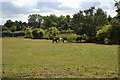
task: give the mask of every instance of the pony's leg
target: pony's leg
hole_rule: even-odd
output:
[[[62,40],[63,42],[64,44],[64,40]]]
[[[57,44],[57,39],[56,42]]]
[[[59,42],[60,42],[59,38],[58,41]]]
[[[52,43],[54,43],[54,40],[52,40]]]

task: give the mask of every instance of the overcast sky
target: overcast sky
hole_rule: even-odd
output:
[[[0,6],[2,2],[2,8],[1,13],[2,11],[2,17],[0,17],[0,21],[3,21],[1,22],[0,23],[0,24],[4,24],[6,20],[11,19],[13,21],[17,20],[19,21],[21,20],[23,22],[27,22],[28,18],[29,15],[32,14],[39,14],[43,16],[50,15],[50,14],[54,14],[58,16],[63,15],[71,15],[71,16],[75,13],[76,13],[80,10],[88,9],[89,8],[93,6],[101,8],[105,11],[107,12],[107,14],[112,16],[113,18],[117,13],[115,12],[116,8],[114,6],[114,0],[3,0],[0,2]],[[115,0],[118,1],[120,0]]]

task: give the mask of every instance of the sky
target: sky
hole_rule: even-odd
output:
[[[103,9],[103,10],[107,12],[107,15],[111,15],[113,18],[117,13],[115,12],[116,8],[114,6],[115,1],[113,0],[1,0],[0,3],[1,6],[0,7],[1,12],[0,15],[1,15],[0,20],[0,24],[4,24],[6,21],[7,20],[11,19],[12,21],[19,20],[17,21],[27,22],[28,20],[28,16],[31,14],[39,14],[43,16],[46,16],[51,14],[55,14],[56,16],[65,15],[70,15],[72,18],[72,15],[80,11],[80,10],[84,10],[94,6],[97,8],[98,8],[98,7]],[[115,0],[118,1],[120,0]]]

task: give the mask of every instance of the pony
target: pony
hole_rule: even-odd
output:
[[[62,42],[64,43],[64,40],[61,36],[60,38],[54,38],[52,39],[52,43],[57,42],[55,43]]]
[[[57,44],[59,39],[60,38],[53,38],[52,41],[52,43],[56,42]]]
[[[76,40],[77,42],[81,42],[82,38],[83,37],[77,37]]]
[[[63,42],[64,44],[64,40],[61,36],[58,40],[58,42]]]

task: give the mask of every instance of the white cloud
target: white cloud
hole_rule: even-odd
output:
[[[60,4],[59,7],[64,7],[77,8],[81,8],[82,3],[85,2],[100,2],[101,4],[101,6],[106,5],[106,6],[110,6],[109,2],[110,4],[110,2],[114,2],[114,0],[59,0],[57,1],[61,2],[61,6]],[[107,3],[108,3],[108,4],[107,5]],[[86,5],[87,5],[87,4],[86,3]]]
[[[97,7],[101,8],[108,13],[107,14],[107,15],[111,15],[113,17],[117,15],[116,11],[115,13],[116,8],[114,6],[115,1],[113,0],[100,0],[98,1],[102,4],[97,6]]]
[[[43,7],[43,8],[39,10],[39,14],[43,15],[41,16],[46,16],[51,14],[55,14],[56,16],[67,15],[71,15],[72,17],[73,13],[70,13],[69,10],[59,10],[46,7]],[[44,13],[44,11],[45,11],[45,12]],[[68,12],[67,13],[67,11],[68,11]],[[41,14],[41,12],[42,12],[42,13]]]
[[[12,3],[15,7],[22,8],[33,8],[35,5],[36,7],[37,1],[38,0],[13,0]]]
[[[33,12],[40,12],[42,10],[38,9],[32,9]]]
[[[11,14],[10,16],[9,14],[9,18],[7,15],[2,15],[2,19],[1,17],[0,19],[4,24],[5,21],[11,19],[9,20],[16,21],[14,20],[25,22],[29,22],[27,21],[28,17],[28,14],[18,14],[14,15],[16,14]]]
[[[57,1],[61,2],[61,6],[60,4],[59,7],[66,7],[75,8],[79,8],[81,4],[81,2],[85,1],[87,0],[59,0]]]
[[[12,21],[18,20],[18,21],[20,20],[24,22],[24,21],[27,22],[28,16],[30,14],[39,14],[43,16],[49,15],[51,14],[55,14],[57,16],[64,15],[68,15],[72,16],[75,12],[76,11],[80,9],[82,10],[85,9],[81,6],[83,6],[82,3],[85,2],[83,3],[88,2],[98,2],[102,3],[95,7],[99,7],[101,8],[105,11],[107,11],[107,14],[112,16],[113,18],[117,13],[115,11],[114,5],[111,5],[114,4],[114,0],[51,0],[53,1],[49,0],[1,0],[4,1],[10,1],[16,9],[17,8],[25,9],[17,14],[13,13],[8,15],[6,14],[2,15],[2,18],[0,18],[0,21],[3,21],[4,22],[9,19],[14,20]],[[37,3],[40,2],[45,2],[43,1],[48,2],[46,1],[51,2],[60,2],[61,4],[57,6],[60,8],[62,9],[60,10],[58,10],[54,8],[45,7],[37,9],[40,6],[37,6]],[[69,10],[62,10],[63,7],[67,7],[72,8],[71,10],[67,9]],[[27,12],[29,12],[25,14],[21,12],[24,12],[24,10]],[[83,5],[85,6],[88,4]],[[107,7],[106,9],[104,8]],[[23,14],[18,14],[21,13]],[[112,1],[112,4],[111,3]]]

